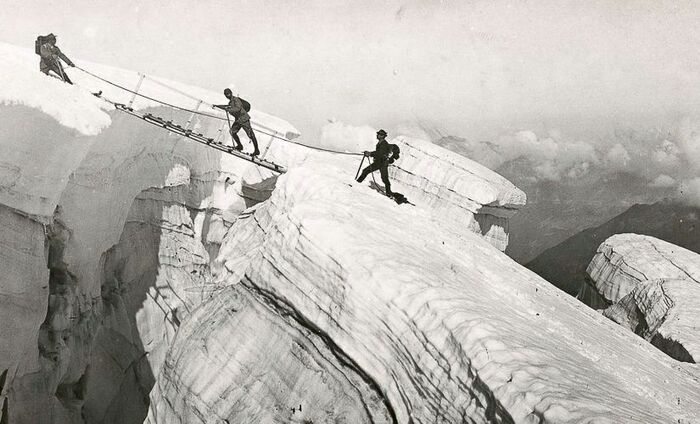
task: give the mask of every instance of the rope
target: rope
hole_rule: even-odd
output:
[[[108,80],[99,76],[80,67],[76,66],[75,68],[80,70],[100,80],[118,88],[138,96],[161,104],[169,107],[199,115],[206,116],[215,119],[222,120],[226,120],[219,116],[202,112],[197,111],[179,106],[157,99],[137,92]]]
[[[316,150],[330,153],[347,155],[356,156],[363,156],[363,153],[351,152],[339,151],[313,146],[308,145],[300,143],[291,140],[287,140],[291,143],[299,145],[307,148]]]
[[[172,108],[215,119],[224,121],[227,120],[219,116],[182,107],[142,94],[123,86],[108,80],[82,68],[76,65],[75,68],[93,77],[120,89],[138,96]],[[364,155],[362,153],[339,151],[309,145],[297,142],[257,128],[256,131],[274,138],[311,149],[330,153],[357,156]],[[204,103],[209,104],[207,102],[201,101]]]

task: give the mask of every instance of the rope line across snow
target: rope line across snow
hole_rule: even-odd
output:
[[[75,68],[95,78],[127,92],[131,93],[135,95],[172,108],[219,120],[226,121],[226,118],[216,115],[195,110],[175,105],[130,89],[77,66]],[[340,151],[313,146],[293,141],[285,137],[272,133],[260,128],[260,124],[250,121],[256,126],[255,131],[283,141],[298,145],[315,150],[330,153],[357,156],[362,156],[363,153]],[[206,104],[210,104],[200,99],[197,99]],[[113,101],[109,103],[115,104]],[[162,84],[161,85],[170,88]]]

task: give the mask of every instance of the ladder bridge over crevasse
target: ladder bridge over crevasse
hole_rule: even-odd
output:
[[[110,103],[118,110],[141,119],[150,124],[157,126],[206,146],[247,161],[259,166],[281,174],[287,171],[286,167],[264,159],[273,139],[279,140],[316,150],[330,153],[357,156],[362,156],[363,153],[339,151],[308,145],[291,140],[272,129],[251,121],[255,132],[270,136],[270,141],[264,149],[261,157],[251,155],[235,149],[232,145],[227,145],[220,141],[193,131],[190,127],[195,115],[202,116],[222,121],[222,127],[229,119],[221,116],[203,112],[198,109],[203,105],[214,106],[202,100],[192,96],[153,78],[149,78],[149,80],[167,89],[197,101],[196,108],[190,109],[175,105],[139,92],[142,84],[147,77],[143,74],[139,74],[139,79],[134,90],[128,88],[97,75],[80,67],[76,66],[75,68],[99,80],[132,94],[131,100],[126,104],[113,101],[108,99],[103,96],[96,94],[100,98]],[[169,120],[147,113],[136,111],[132,106],[134,101],[137,96],[173,109],[190,112],[191,114],[184,127]]]
[[[171,132],[190,139],[211,148],[213,148],[241,159],[249,161],[257,165],[268,169],[278,173],[284,173],[287,169],[283,166],[277,164],[237,150],[232,146],[217,142],[212,138],[207,137],[190,129],[186,129],[181,126],[163,118],[149,113],[140,113],[136,111],[131,107],[120,103],[113,103],[116,109],[141,119],[150,124],[166,129]]]

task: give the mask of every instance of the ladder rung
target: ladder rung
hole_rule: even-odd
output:
[[[212,138],[208,138],[200,133],[194,133],[189,129],[185,129],[171,121],[165,121],[163,118],[155,116],[149,113],[144,113],[142,116],[135,112],[132,107],[117,103],[113,103],[116,108],[141,118],[146,121],[154,125],[159,126],[203,144],[206,144],[216,149],[233,155],[239,158],[247,160],[257,165],[262,166],[280,173],[287,172],[284,168],[276,164],[252,155],[241,151],[236,150],[233,146],[228,146],[221,143],[217,142]]]

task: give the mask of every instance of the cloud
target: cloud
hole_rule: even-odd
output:
[[[588,174],[591,166],[589,162],[583,162],[574,166],[568,170],[567,175],[568,178],[573,179],[580,178]]]
[[[679,142],[680,148],[692,168],[697,171],[700,171],[700,120],[697,119],[685,118],[681,123],[679,130]]]
[[[690,206],[700,207],[700,177],[699,177],[683,181],[679,186],[677,192],[677,199],[681,202]]]
[[[621,143],[617,143],[609,150],[605,156],[606,166],[609,170],[616,171],[624,171],[628,170],[631,159],[629,153]]]
[[[460,152],[493,170],[511,161],[519,159],[526,159],[530,164],[532,171],[530,177],[539,180],[559,181],[563,178],[578,178],[588,173],[594,165],[600,162],[597,152],[592,144],[581,141],[571,141],[563,139],[558,131],[550,131],[546,137],[540,138],[533,130],[521,130],[516,132],[502,135],[497,137],[492,141],[472,142],[454,137],[443,137],[438,143],[444,146]]]
[[[427,126],[424,126],[414,121],[397,124],[395,131],[396,135],[400,135],[408,137],[431,141],[441,138],[441,136],[436,130],[432,129]]]
[[[671,170],[678,167],[682,161],[680,156],[682,153],[678,146],[672,142],[667,140],[663,140],[660,146],[651,152],[651,157],[653,164],[662,169]]]
[[[589,171],[592,165],[600,162],[597,152],[592,144],[582,141],[571,141],[559,138],[556,133],[551,133],[545,138],[540,138],[532,131],[519,131],[513,136],[500,137],[496,143],[506,161],[524,157],[534,163],[535,178],[556,181],[569,175],[573,177],[580,177]]]
[[[516,167],[504,172],[527,172],[527,179],[556,181],[578,179],[588,175],[610,176],[623,173],[639,177],[642,182],[650,182],[648,187],[661,188],[673,187],[679,181],[688,180],[700,176],[700,119],[684,117],[658,127],[616,127],[612,130],[599,132],[579,131],[577,136],[573,136],[568,132],[554,127],[541,132],[525,129],[498,135],[487,141],[478,141],[447,135],[424,124],[413,127],[407,125],[401,130],[428,135],[439,145],[462,154],[493,170],[515,163]]]
[[[354,152],[361,152],[365,150],[373,150],[376,142],[376,129],[366,125],[362,126],[354,126],[335,121],[332,121],[321,128],[320,147],[334,150]]]
[[[676,180],[668,175],[661,174],[648,184],[650,187],[659,188],[668,188],[672,187],[676,185]]]

